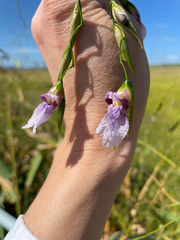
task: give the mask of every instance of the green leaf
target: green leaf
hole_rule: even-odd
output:
[[[4,228],[0,225],[0,239],[4,239],[5,237],[5,232]]]
[[[80,0],[78,0],[78,1],[75,6],[72,14],[70,26],[70,40],[64,52],[61,60],[59,73],[58,80],[59,81],[61,81],[65,74],[70,68],[74,67],[74,60],[72,47],[73,47],[76,40],[79,29],[83,26],[83,21],[81,7]],[[69,68],[69,66],[71,62],[71,66]]]
[[[168,132],[173,132],[178,126],[180,122],[180,117],[171,127],[170,126],[168,130],[170,131]]]
[[[128,38],[124,38],[121,43],[121,50],[123,59],[127,62],[130,68],[134,75],[135,75],[135,73],[131,59],[128,46],[127,39]]]
[[[65,98],[63,98],[59,106],[58,107],[58,132],[60,136],[60,134],[61,128],[64,114],[65,108]]]
[[[17,69],[21,69],[21,63],[17,58],[13,57],[13,60],[15,65]]]
[[[16,197],[16,193],[13,187],[13,183],[11,181],[0,176],[0,185],[2,189],[2,191],[4,194],[6,199],[9,203],[13,204],[15,203],[17,199]]]
[[[139,38],[136,30],[130,18],[124,9],[124,8],[117,4],[116,3],[114,0],[111,0],[111,5],[110,3],[111,9],[112,17],[114,21],[126,31],[138,42],[142,49],[143,49],[143,46]],[[123,16],[123,23],[122,20],[122,14]],[[124,18],[124,16],[126,18],[126,22]]]
[[[126,235],[125,235],[121,232],[116,232],[112,234],[108,239],[109,240],[118,240],[122,238],[124,240],[128,239],[127,238]],[[125,237],[125,238],[124,239],[124,237]]]
[[[81,26],[83,25],[83,22],[82,15],[80,2],[79,2],[75,5],[71,19],[70,28],[70,42],[72,47],[73,47],[77,37],[77,35]]]
[[[124,240],[128,240],[132,239],[132,240],[137,237],[140,236],[142,235],[140,235],[128,236],[119,231],[117,232],[116,232],[111,236],[107,239],[110,240],[122,240],[120,239]],[[155,237],[152,235],[149,236],[144,238],[144,240],[155,240]]]
[[[142,49],[143,49],[143,46],[137,34],[132,31],[132,30],[125,26],[121,24],[120,24],[122,28],[130,34],[139,44]]]
[[[10,179],[11,178],[13,174],[11,169],[8,165],[7,167],[6,165],[0,158],[0,176],[6,179]]]
[[[127,62],[130,68],[134,75],[135,75],[135,73],[134,69],[130,55],[127,39],[126,35],[122,28],[116,24],[114,24],[114,31],[116,40],[120,49],[118,50],[120,50],[119,55],[120,53],[120,60],[123,60]]]
[[[154,113],[155,116],[160,110],[161,110],[163,106],[163,102],[161,101],[160,100],[159,104],[156,109]]]
[[[5,51],[0,48],[0,53],[2,53],[4,58],[8,60],[9,58],[10,60],[10,57]]]
[[[174,212],[162,211],[164,212],[160,212],[159,215],[164,218],[171,220],[172,220],[179,217],[179,214],[175,212]],[[180,223],[180,219],[176,221],[178,222],[179,223]]]
[[[60,80],[61,81],[66,72],[69,68],[68,68],[72,60],[73,56],[71,45],[70,43],[69,43],[64,52],[61,60],[59,73],[58,80]],[[74,67],[74,64],[73,65]]]
[[[25,186],[26,188],[30,188],[38,171],[40,165],[43,159],[43,157],[41,153],[42,152],[39,152],[35,155],[34,156],[31,161],[30,167],[27,173],[26,181],[25,182]]]
[[[129,236],[127,240],[128,240],[132,239],[130,240],[137,239],[139,236],[140,239],[147,240],[156,240],[156,237],[153,235],[146,236],[144,237],[141,235],[136,235],[132,236]]]

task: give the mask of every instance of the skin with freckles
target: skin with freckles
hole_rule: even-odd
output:
[[[134,77],[126,62],[125,64],[129,78],[132,83],[135,94],[135,103],[134,116],[130,136],[124,139],[114,152],[113,147],[107,148],[102,148],[102,138],[96,134],[96,128],[107,111],[107,105],[104,99],[107,92],[116,92],[125,79],[124,72],[119,60],[119,50],[114,35],[108,0],[93,1],[89,0],[81,0],[84,25],[80,30],[74,48],[75,68],[69,70],[63,79],[66,99],[65,119],[66,129],[65,137],[61,145],[57,148],[49,174],[41,190],[25,215],[24,220],[29,229],[41,240],[58,240],[62,239],[87,240],[100,240],[104,225],[117,192],[130,166],[133,156],[139,129],[145,110],[149,88],[149,68],[145,53],[134,39],[127,33],[130,54],[136,75]],[[76,1],[72,0],[42,0],[32,21],[32,34],[44,58],[54,85],[57,80],[61,58],[69,40],[69,28],[71,15]],[[142,42],[142,37],[140,25],[131,15],[130,17]]]

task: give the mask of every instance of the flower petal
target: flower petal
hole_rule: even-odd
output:
[[[28,121],[28,123],[24,126],[21,128],[23,129],[32,127],[35,123],[37,118],[38,118],[39,114],[44,110],[45,106],[44,107],[45,103],[44,102],[38,105],[38,106],[34,111],[31,117]]]
[[[24,126],[21,128],[24,129],[29,128],[33,126],[34,125],[33,129],[33,133],[37,132],[36,131],[36,128],[41,124],[48,120],[51,116],[53,111],[56,107],[56,105],[49,105],[45,102],[44,102],[40,104],[39,104],[37,108],[35,110],[32,116],[28,121],[28,123]]]
[[[113,103],[113,97],[114,99],[113,92],[108,92],[105,97],[105,100],[109,105]]]
[[[121,113],[122,107],[123,106],[116,105],[118,106],[113,106],[113,104],[111,104],[110,106],[109,104],[108,111],[109,115],[111,119],[115,119],[119,118]]]
[[[104,132],[102,141],[103,147],[118,146],[125,137],[127,135],[129,128],[129,123],[127,118],[122,114],[121,115],[117,120],[113,121],[115,119],[110,119],[106,128]]]
[[[98,126],[96,130],[96,134],[97,134],[103,137],[104,132],[107,126],[109,119],[109,115],[107,112],[105,115]]]
[[[96,130],[96,133],[101,136],[102,136],[103,139],[102,140],[103,147],[106,147],[115,146],[119,145],[122,140],[124,139],[128,132],[129,128],[129,124],[128,120],[125,116],[124,114],[119,114],[121,115],[117,118],[112,118],[108,111],[103,118],[98,126]]]

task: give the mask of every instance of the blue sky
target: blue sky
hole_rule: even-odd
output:
[[[141,14],[142,21],[147,29],[147,35],[144,43],[150,65],[163,64],[180,64],[180,11],[180,0],[175,0],[171,1],[167,0],[132,0],[132,1],[138,9]],[[41,0],[19,0],[19,5],[21,14],[25,21],[27,27],[24,27],[23,23],[18,13],[16,0],[0,0],[0,48],[7,52],[11,56],[10,60],[0,60],[0,65],[9,66],[15,65],[13,59],[19,59],[23,67],[45,67],[45,63],[37,46],[32,37],[30,28],[31,24],[31,20]]]

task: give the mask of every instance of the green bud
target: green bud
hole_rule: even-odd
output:
[[[119,25],[126,31],[134,37],[137,42],[138,42],[142,49],[143,49],[143,46],[137,34],[136,29],[135,29],[133,24],[130,18],[124,9],[124,8],[117,4],[116,3],[114,0],[111,0],[111,10],[114,21]]]
[[[123,82],[122,86],[118,89],[117,94],[120,93],[125,92],[126,96],[128,96],[129,99],[127,99],[129,102],[129,112],[127,117],[129,121],[129,128],[128,135],[127,135],[128,137],[131,129],[133,117],[134,109],[134,92],[133,87],[130,81],[129,80],[125,80],[127,81]]]
[[[59,81],[57,84],[52,87],[49,91],[54,95],[61,96],[61,100],[64,96],[64,90],[62,81]]]
[[[76,40],[79,29],[79,27],[80,27],[82,23],[82,19],[81,10],[79,3],[76,3],[76,4],[73,11],[71,19],[70,28],[70,41],[72,45],[73,48],[75,41]]]
[[[70,43],[69,43],[64,52],[61,60],[59,74],[58,80],[61,80],[65,74],[66,72],[67,71],[72,59],[73,59],[73,55],[72,50]]]
[[[114,30],[115,38],[119,48],[120,48],[121,39],[123,38],[123,35],[121,30],[120,27],[115,24],[114,25]]]
[[[120,60],[123,60],[127,62],[134,75],[135,75],[135,73],[131,59],[128,46],[127,38],[125,33],[121,27],[116,24],[114,24],[114,31],[116,40],[119,47]]]
[[[61,128],[64,114],[65,108],[65,98],[63,98],[59,106],[58,107],[58,134],[60,135]]]

